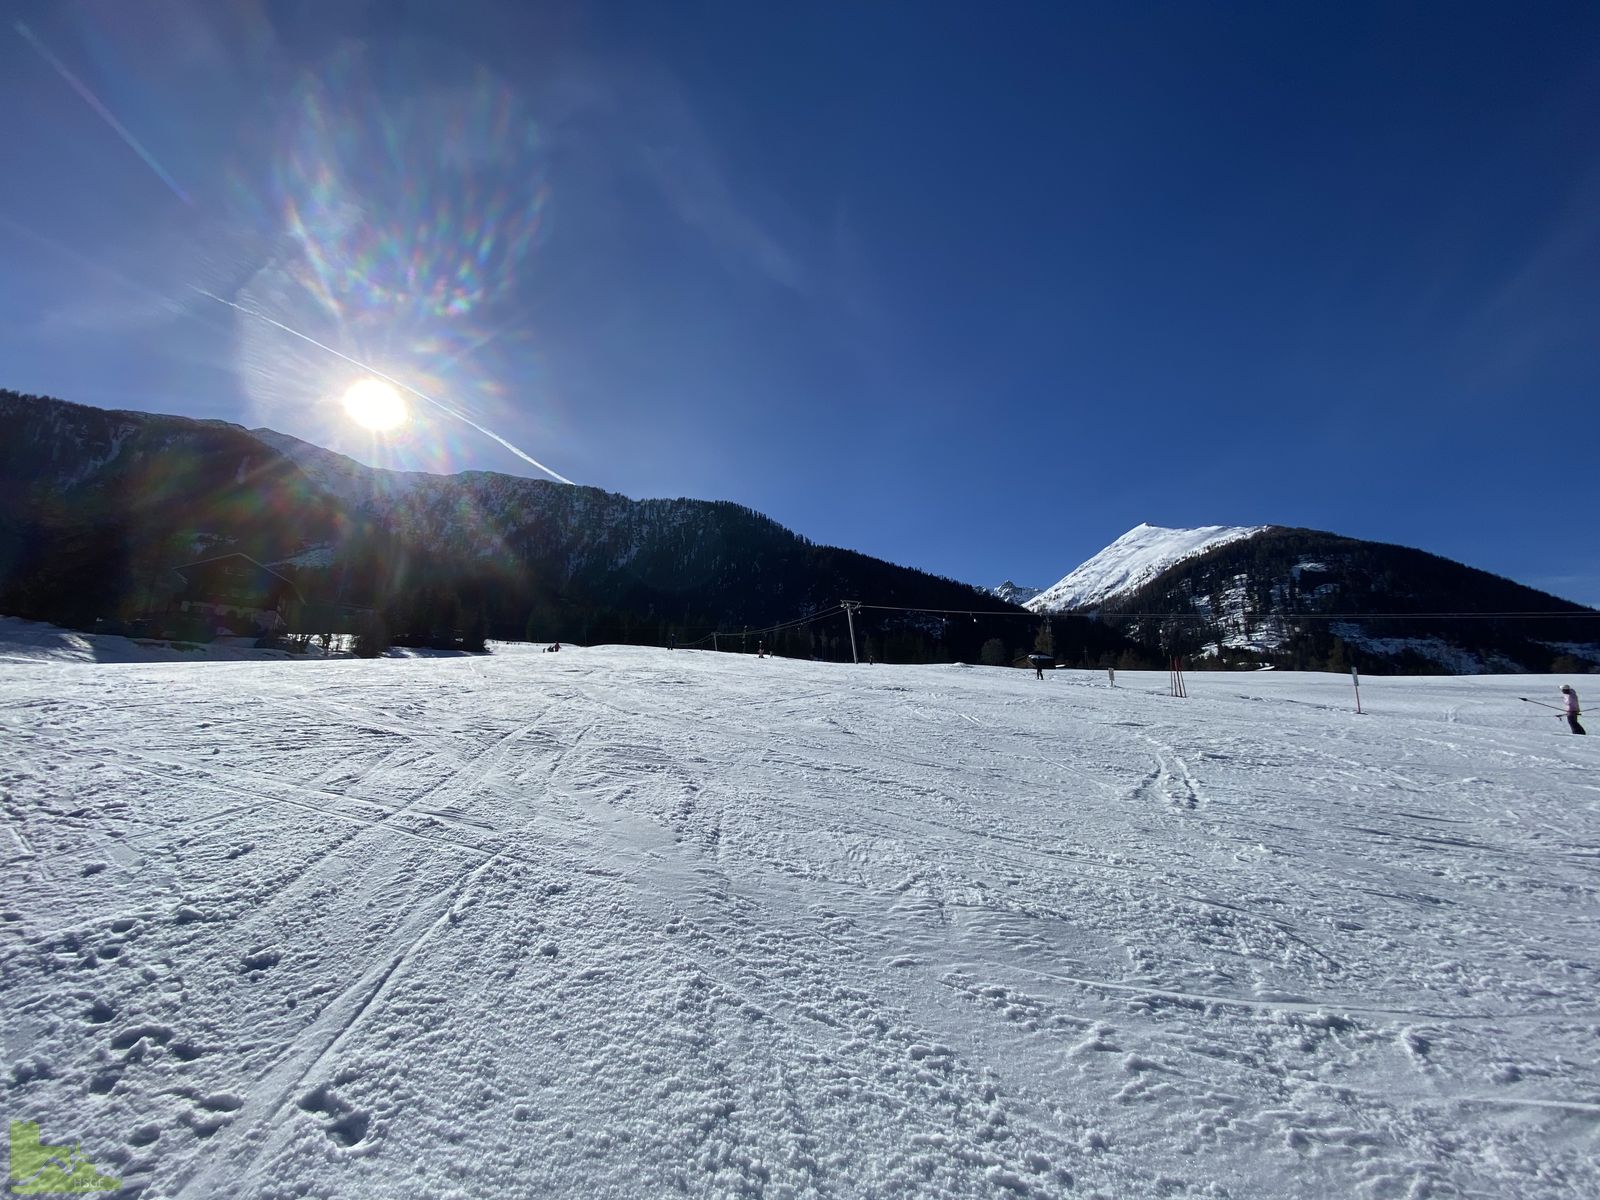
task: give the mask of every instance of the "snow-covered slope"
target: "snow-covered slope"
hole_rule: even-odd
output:
[[[1140,586],[1181,560],[1217,546],[1253,536],[1270,526],[1240,527],[1210,526],[1193,529],[1169,529],[1141,523],[1049,588],[1024,604],[1035,612],[1060,612],[1091,607]]]
[[[1600,1195],[1600,1081],[1596,747],[1517,695],[1554,697],[1548,679],[1366,679],[1358,718],[1346,679],[1289,673],[1192,676],[1186,702],[1163,694],[1165,674],[1032,674],[1001,669],[837,665],[684,651],[570,648],[465,659],[127,665],[0,660],[0,1108],[150,1200],[250,1197],[686,1196],[1569,1197]]]

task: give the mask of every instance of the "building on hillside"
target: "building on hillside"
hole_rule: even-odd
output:
[[[306,601],[293,581],[243,553],[230,553],[175,568],[184,585],[173,598],[169,612],[191,621],[201,622],[207,634],[274,635],[295,623]]]

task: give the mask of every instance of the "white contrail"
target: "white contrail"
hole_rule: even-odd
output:
[[[99,98],[51,52],[25,23],[16,20],[13,27],[32,47],[91,108],[138,156],[184,204],[193,206],[193,201],[171,175],[117,118]]]
[[[574,482],[541,463],[493,431],[479,424],[455,408],[424,393],[412,386],[284,324],[265,314],[234,302],[191,284],[193,291],[247,315],[265,322],[359,368],[367,373],[419,398],[451,417],[460,421],[501,445],[521,459],[560,482],[576,486]]]

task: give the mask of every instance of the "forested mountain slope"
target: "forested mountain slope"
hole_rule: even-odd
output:
[[[77,625],[148,611],[173,567],[211,553],[244,552],[295,579],[317,620],[344,621],[352,608],[380,612],[394,636],[423,640],[471,625],[494,637],[661,643],[759,629],[835,609],[843,599],[874,605],[856,617],[861,652],[901,660],[975,660],[995,641],[1008,658],[1034,647],[1041,623],[1029,613],[968,585],[805,539],[759,513],[733,503],[683,499],[634,500],[598,489],[477,471],[448,476],[375,469],[272,431],[133,412],[110,412],[43,397],[0,391],[0,612]],[[765,638],[780,653],[849,658],[848,626],[841,614]],[[1082,618],[1055,621],[1053,634],[1081,661],[1096,662],[1131,652],[1121,634]]]

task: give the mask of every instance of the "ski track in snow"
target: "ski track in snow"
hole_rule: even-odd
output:
[[[1319,675],[1191,675],[1187,701],[1161,694],[1162,675],[1120,672],[1115,690],[1094,673],[839,665],[652,649],[503,647],[487,659],[109,664],[19,655],[0,661],[0,1091],[8,1120],[37,1120],[49,1142],[75,1143],[131,1197],[856,1196],[1568,1197],[1600,1194],[1600,800],[1594,750],[1517,702],[1544,678],[1368,679],[1356,717],[1345,680]]]

